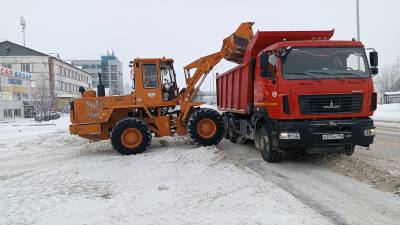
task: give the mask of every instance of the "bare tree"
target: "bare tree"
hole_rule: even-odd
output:
[[[378,92],[382,93],[386,92],[395,91],[399,91],[400,89],[400,57],[397,57],[397,59],[395,63],[382,69],[382,73],[379,75],[375,77],[374,81]]]
[[[49,80],[41,79],[39,80],[34,82],[34,86],[31,90],[31,103],[33,106],[36,113],[36,116],[42,116],[49,115],[51,111],[53,111],[56,107],[56,102],[57,104],[56,97],[54,91],[51,87]]]

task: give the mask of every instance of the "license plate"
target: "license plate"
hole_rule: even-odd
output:
[[[324,134],[323,136],[322,134],[322,139],[325,140],[337,140],[344,139],[344,134]]]

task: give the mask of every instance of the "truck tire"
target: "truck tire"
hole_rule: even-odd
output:
[[[188,132],[192,140],[197,144],[203,146],[209,146],[218,144],[222,140],[224,133],[224,126],[222,118],[220,114],[216,111],[211,109],[203,108],[198,108],[190,117],[188,123]]]
[[[144,152],[151,142],[152,136],[150,131],[146,123],[139,119],[130,117],[120,120],[114,127],[111,132],[111,143],[114,149],[119,153],[123,155],[127,155],[136,154]]]
[[[281,160],[281,152],[272,149],[272,143],[271,138],[265,126],[261,126],[258,130],[258,136],[256,140],[258,142],[256,145],[260,151],[262,158],[266,161],[270,163],[272,163],[277,162]]]
[[[350,156],[354,153],[355,145],[352,145],[350,148],[350,150],[345,152],[345,155]]]
[[[237,143],[238,141],[238,137],[239,137],[237,132],[235,131],[237,130],[235,124],[234,118],[235,117],[231,116],[228,121],[228,130],[229,140],[233,143]]]
[[[229,119],[230,117],[228,113],[223,113],[222,115],[224,123],[224,138],[229,140],[230,139],[229,130]]]

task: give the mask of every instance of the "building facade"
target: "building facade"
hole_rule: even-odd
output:
[[[98,75],[100,73],[102,73],[102,67],[101,60],[72,60],[71,63],[73,65],[91,74],[92,74],[93,78],[92,86],[94,90],[96,88],[99,82]]]
[[[122,64],[115,55],[113,51],[111,54],[107,52],[107,55],[101,56],[101,60],[72,60],[71,64],[75,66],[79,66],[83,70],[93,75],[93,88],[95,89],[99,83],[98,74],[99,72],[101,75],[102,83],[106,90],[106,95],[120,95],[124,94],[123,79],[123,75]]]
[[[79,90],[79,86],[83,86],[87,89],[92,89],[92,74],[86,72],[81,69],[74,66],[57,58],[37,51],[8,41],[0,42],[0,66],[2,66],[17,71],[28,73],[31,75],[31,85],[35,87],[35,83],[45,81],[49,87],[52,93],[57,100],[57,106],[56,110],[67,112],[69,102],[80,96]],[[32,99],[28,99],[26,102],[27,107]]]
[[[32,75],[29,73],[17,71],[12,70],[12,69],[0,66],[0,121],[2,120],[16,118],[21,118],[32,114],[32,109],[25,104],[30,100],[31,78]]]

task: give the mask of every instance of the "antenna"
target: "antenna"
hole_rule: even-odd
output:
[[[23,39],[23,43],[24,47],[26,45],[25,38],[25,34],[26,22],[24,18],[22,17],[20,17],[20,24],[22,29]]]

